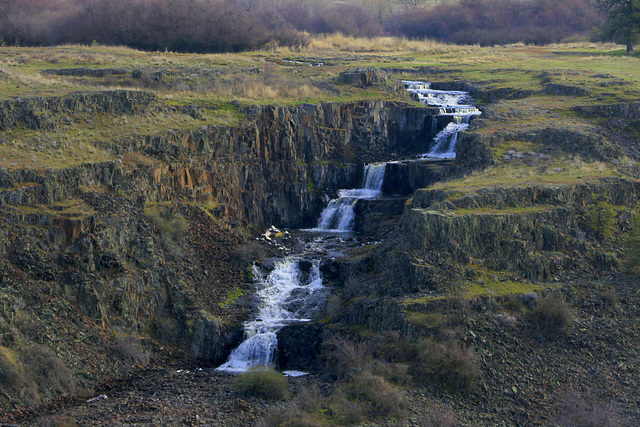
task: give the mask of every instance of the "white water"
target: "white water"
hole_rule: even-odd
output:
[[[300,258],[288,257],[275,264],[274,270],[264,277],[260,269],[254,266],[254,275],[258,289],[259,307],[255,320],[244,322],[245,339],[231,354],[227,362],[216,369],[233,373],[247,372],[250,368],[264,368],[271,367],[277,346],[277,332],[286,324],[305,321],[316,306],[324,288],[318,262],[312,264],[308,274],[303,274],[300,268]],[[421,101],[426,104],[440,107],[440,115],[453,116],[453,121],[435,137],[430,151],[422,157],[442,159],[455,158],[455,147],[458,133],[467,128],[471,117],[481,112],[472,105],[472,100],[466,92],[430,90],[429,83],[405,81],[405,85],[410,92],[416,93]],[[386,163],[366,165],[362,187],[357,189],[344,189],[339,191],[339,198],[331,200],[321,214],[317,228],[309,231],[340,232],[351,231],[355,215],[353,211],[358,200],[380,197],[386,169]],[[294,376],[305,375],[302,371],[286,371],[287,375]]]
[[[384,180],[386,163],[379,164],[370,164],[365,167],[363,184],[361,188],[357,189],[347,189],[339,190],[339,198],[331,200],[322,212],[316,229],[312,229],[312,231],[340,232],[347,232],[352,230],[353,223],[355,216],[354,209],[356,204],[359,199],[369,199],[378,197],[382,194],[381,190]]]
[[[468,92],[460,91],[443,91],[430,89],[429,84],[420,82],[408,81],[404,81],[405,87],[409,92],[414,93],[423,104],[440,107],[439,116],[452,116],[454,120],[435,136],[428,152],[419,157],[429,159],[452,159],[456,158],[455,149],[459,133],[465,130],[469,127],[470,119],[474,116],[482,114],[473,104],[473,99],[469,96]]]
[[[300,269],[300,260],[292,257],[287,257],[281,261],[277,262],[274,269],[265,278],[258,267],[254,266],[254,276],[258,289],[257,296],[260,300],[258,314],[255,320],[245,322],[244,326],[245,334],[245,339],[230,355],[227,362],[220,366],[216,370],[234,373],[246,372],[252,368],[267,368],[273,366],[273,359],[277,345],[276,332],[287,324],[294,322],[309,321],[305,318],[315,307],[316,299],[309,297],[323,288],[322,279],[317,262],[312,264],[307,278]]]

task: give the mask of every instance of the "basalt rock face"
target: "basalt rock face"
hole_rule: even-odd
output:
[[[3,202],[12,204],[35,203],[53,203],[78,193],[79,186],[94,183],[116,190],[139,193],[148,201],[166,202],[178,199],[217,204],[220,215],[235,224],[262,230],[272,224],[289,227],[311,226],[322,207],[322,198],[325,193],[334,194],[338,188],[358,187],[362,176],[362,163],[422,152],[438,130],[438,123],[433,119],[434,110],[381,101],[369,101],[348,104],[324,104],[293,107],[270,106],[250,107],[245,110],[246,118],[243,127],[205,126],[201,130],[135,138],[108,147],[118,154],[139,152],[162,161],[155,166],[140,164],[133,168],[123,168],[120,164],[87,165],[59,171],[0,171],[0,181],[5,189],[20,182],[18,190],[2,192]],[[113,108],[120,112],[133,111],[152,101],[151,97],[134,92],[118,91],[100,95],[100,102],[91,94],[18,103],[24,114],[6,114],[3,126],[12,126],[22,119],[29,126],[40,127],[24,117],[32,103],[45,111],[45,116],[68,108],[73,110],[75,104],[87,106],[96,100],[95,110]]]
[[[485,189],[463,194],[445,190],[418,190],[403,215],[402,236],[415,258],[412,264],[415,270],[414,280],[429,282],[428,276],[444,266],[450,280],[468,280],[468,270],[479,268],[507,272],[512,278],[536,281],[549,281],[602,271],[614,270],[618,265],[616,252],[602,242],[598,229],[588,219],[599,201],[605,200],[617,209],[617,214],[609,220],[616,233],[626,228],[632,209],[640,199],[640,182],[621,179],[603,179],[597,182],[577,185],[539,185]]]
[[[74,92],[65,96],[21,98],[0,101],[0,130],[6,130],[21,126],[26,126],[31,129],[44,130],[55,129],[60,121],[79,114],[111,113],[116,114],[136,114],[144,111],[157,102],[157,97],[153,92],[117,90],[112,91],[88,92]]]
[[[411,161],[392,163],[386,164],[385,177],[382,188],[382,193],[390,195],[408,195],[421,188],[425,188],[434,183],[450,178],[458,170],[458,165],[448,160],[443,161]]]
[[[293,107],[267,106],[246,108],[246,123],[242,128],[211,126],[195,131],[138,139],[117,150],[136,151],[167,161],[166,165],[147,171],[148,176],[138,178],[150,182],[147,197],[152,200],[166,201],[181,197],[202,202],[209,201],[221,204],[226,216],[242,224],[260,229],[271,224],[288,227],[312,226],[321,208],[323,194],[342,188],[357,187],[362,175],[362,163],[423,151],[438,129],[433,110],[380,101],[367,101],[349,104],[324,104]]]
[[[621,104],[598,105],[590,106],[578,106],[574,107],[574,110],[584,117],[599,117],[623,119],[632,120],[636,120],[640,119],[640,103],[625,103]]]
[[[277,363],[278,367],[282,370],[309,370],[314,371],[319,369],[321,365],[319,357],[321,353],[321,346],[324,329],[324,325],[317,323],[295,323],[281,328],[277,333],[278,346]]]
[[[347,71],[340,73],[338,80],[339,82],[360,87],[367,87],[377,85],[382,85],[387,83],[387,75],[384,71],[371,67],[369,68],[360,68],[353,71]]]
[[[252,283],[243,271],[257,249],[249,247],[234,227],[262,230],[271,225],[296,227],[315,224],[326,194],[333,195],[341,188],[359,187],[362,179],[363,163],[423,152],[438,130],[435,110],[382,101],[370,101],[341,104],[246,107],[242,126],[206,126],[194,131],[176,131],[154,136],[132,136],[123,141],[102,144],[122,159],[55,170],[0,170],[0,209],[5,220],[0,226],[0,350],[0,367],[18,372],[0,397],[0,413],[27,404],[36,404],[69,391],[70,386],[57,389],[46,382],[33,386],[38,395],[28,402],[22,397],[30,383],[28,359],[21,361],[19,354],[29,355],[33,345],[45,346],[74,373],[69,383],[89,387],[103,379],[126,371],[133,364],[142,363],[154,344],[182,349],[186,355],[213,364],[221,362],[242,337],[241,323],[251,308],[249,296]],[[114,91],[50,98],[4,101],[0,106],[0,128],[54,129],[65,116],[83,121],[92,113],[136,114],[161,107],[153,94],[123,91]]]

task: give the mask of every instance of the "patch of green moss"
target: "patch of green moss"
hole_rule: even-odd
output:
[[[515,207],[493,208],[460,209],[453,211],[456,215],[521,215],[531,213],[543,212],[552,210],[554,207],[546,205],[535,205],[537,206]]]
[[[224,307],[228,306],[232,304],[245,294],[244,290],[240,288],[233,288],[227,292],[227,294],[226,298],[220,305]]]
[[[84,217],[95,214],[95,211],[90,207],[81,199],[70,199],[57,203],[53,205],[20,205],[15,208],[26,214],[45,214],[59,217],[76,218]]]

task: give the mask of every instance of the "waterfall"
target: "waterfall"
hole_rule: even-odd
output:
[[[440,107],[439,112],[439,116],[452,116],[453,120],[442,130],[435,136],[431,145],[429,152],[420,156],[421,158],[432,159],[453,159],[456,157],[455,148],[457,142],[458,134],[468,128],[472,117],[482,113],[473,105],[473,101],[468,92],[460,91],[444,91],[431,89],[428,83],[409,81],[404,81],[405,87],[408,91],[415,95],[420,102],[427,105]]]
[[[381,190],[384,180],[386,163],[369,164],[365,167],[362,187],[358,189],[343,189],[338,191],[339,198],[331,200],[321,214],[317,228],[313,231],[347,232],[351,231],[355,216],[354,209],[356,204],[359,199],[369,199],[378,197],[382,194]]]
[[[462,131],[466,130],[469,126],[470,119],[474,114],[454,115],[454,121],[451,122],[435,136],[429,152],[420,156],[423,158],[446,159],[453,159],[456,157],[455,148],[457,142],[458,134]]]
[[[277,345],[276,332],[287,324],[294,322],[307,321],[305,317],[310,315],[317,307],[318,299],[310,297],[324,289],[318,261],[311,264],[307,274],[302,270],[300,264],[304,262],[310,262],[288,257],[276,263],[274,270],[264,277],[261,269],[254,265],[253,270],[254,276],[258,290],[256,294],[259,300],[258,314],[254,320],[245,322],[244,326],[245,334],[245,339],[230,355],[227,362],[220,366],[216,370],[234,373],[246,372],[253,367],[267,368],[273,366],[273,359]]]

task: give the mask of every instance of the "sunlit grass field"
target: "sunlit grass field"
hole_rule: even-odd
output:
[[[411,102],[401,89],[400,80],[416,79],[442,83],[462,82],[475,86],[481,91],[528,91],[532,94],[522,99],[509,99],[498,102],[479,99],[478,103],[486,109],[484,116],[472,130],[481,134],[506,133],[515,128],[535,133],[547,128],[569,128],[580,133],[591,134],[597,131],[598,121],[578,117],[573,109],[577,105],[595,105],[637,101],[640,97],[640,59],[622,55],[623,47],[611,44],[576,43],[545,46],[512,45],[491,47],[449,45],[429,40],[420,41],[389,37],[357,38],[334,34],[310,37],[307,47],[294,50],[273,45],[258,51],[235,54],[179,54],[168,52],[144,52],[122,47],[76,45],[41,48],[0,47],[0,99],[59,96],[72,92],[120,89],[152,91],[157,94],[162,108],[133,116],[102,115],[46,131],[18,128],[0,132],[0,164],[12,168],[62,168],[87,162],[98,162],[113,159],[112,155],[103,149],[104,143],[118,143],[121,139],[164,133],[171,130],[193,130],[206,124],[235,125],[242,121],[240,105],[345,102],[367,99],[395,99]],[[504,182],[525,184],[529,182],[570,182],[620,174],[619,167],[609,164],[597,165],[576,155],[553,155],[545,166],[501,162],[505,152],[514,149],[541,150],[546,148],[507,137],[502,145],[491,147],[497,164],[483,172],[446,184],[469,187],[484,186]],[[357,88],[338,83],[335,78],[343,71],[361,67],[374,67],[390,70],[388,85]],[[120,73],[101,76],[83,75],[57,75],[54,71],[78,68],[94,70],[121,69]],[[556,95],[544,92],[549,84],[580,88],[582,96]],[[201,106],[202,117],[198,119],[175,112],[190,104]]]

